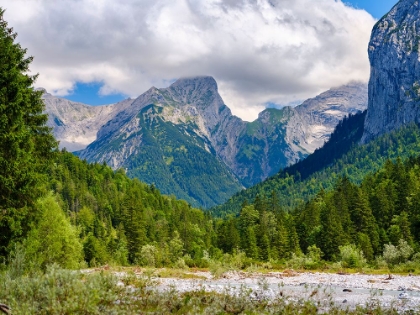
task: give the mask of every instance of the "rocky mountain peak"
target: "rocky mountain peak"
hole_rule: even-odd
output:
[[[194,103],[200,107],[205,106],[215,101],[223,102],[222,101],[218,93],[218,89],[217,84],[214,78],[210,76],[196,76],[198,77],[183,78],[179,79],[173,83],[170,87],[166,89],[176,101],[186,104],[190,104]]]
[[[380,20],[373,28],[368,50],[371,67],[371,72],[369,84],[369,91],[368,112],[366,117],[364,134],[362,139],[364,143],[379,135],[383,134],[398,128],[410,122],[420,122],[420,116],[420,11],[420,5],[418,0],[400,0],[391,11]]]
[[[216,93],[218,89],[216,80],[211,76],[196,76],[194,77],[187,77],[181,78],[175,81],[170,87],[171,89],[181,91],[182,94],[187,94],[191,91],[195,91],[210,90]]]

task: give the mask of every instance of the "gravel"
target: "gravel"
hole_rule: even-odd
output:
[[[313,300],[329,308],[330,302],[341,307],[353,309],[357,306],[378,305],[385,307],[392,307],[401,312],[409,310],[420,311],[420,276],[414,276],[353,274],[335,274],[314,272],[296,272],[291,269],[284,272],[271,272],[266,274],[258,273],[232,272],[226,273],[220,278],[215,279],[209,272],[197,272],[193,275],[200,276],[201,280],[168,278],[158,279],[158,290],[176,289],[181,292],[199,290],[214,291],[220,293],[238,294],[243,289],[251,289],[250,297],[256,299],[264,299],[287,298],[293,301]]]

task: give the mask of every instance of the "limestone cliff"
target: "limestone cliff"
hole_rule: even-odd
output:
[[[374,26],[368,50],[371,67],[371,74],[368,88],[369,92],[368,109],[362,142],[365,143],[377,136],[389,132],[410,122],[420,122],[420,59],[419,55],[420,45],[420,5],[418,0],[401,0]]]

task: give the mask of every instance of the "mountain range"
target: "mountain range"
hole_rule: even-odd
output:
[[[128,99],[115,104],[103,106],[90,106],[53,96],[45,91],[43,98],[49,118],[48,122],[61,146],[92,162],[105,162],[115,169],[122,168],[131,176],[156,186],[164,193],[171,194],[188,201],[193,205],[207,208],[223,202],[237,191],[255,184],[274,174],[284,167],[306,157],[325,142],[340,120],[347,115],[364,110],[367,106],[367,86],[359,82],[352,82],[346,85],[331,89],[295,107],[269,108],[260,113],[254,122],[246,122],[233,115],[218,93],[217,83],[211,76],[179,79],[167,88],[158,89],[153,87],[135,99]]]

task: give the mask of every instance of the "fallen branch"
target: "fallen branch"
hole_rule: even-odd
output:
[[[388,274],[388,277],[384,280],[390,280],[394,279],[392,275],[390,274]]]
[[[11,312],[11,308],[8,306],[4,304],[1,304],[0,302],[0,311],[1,311],[6,314],[9,315],[13,314]]]

